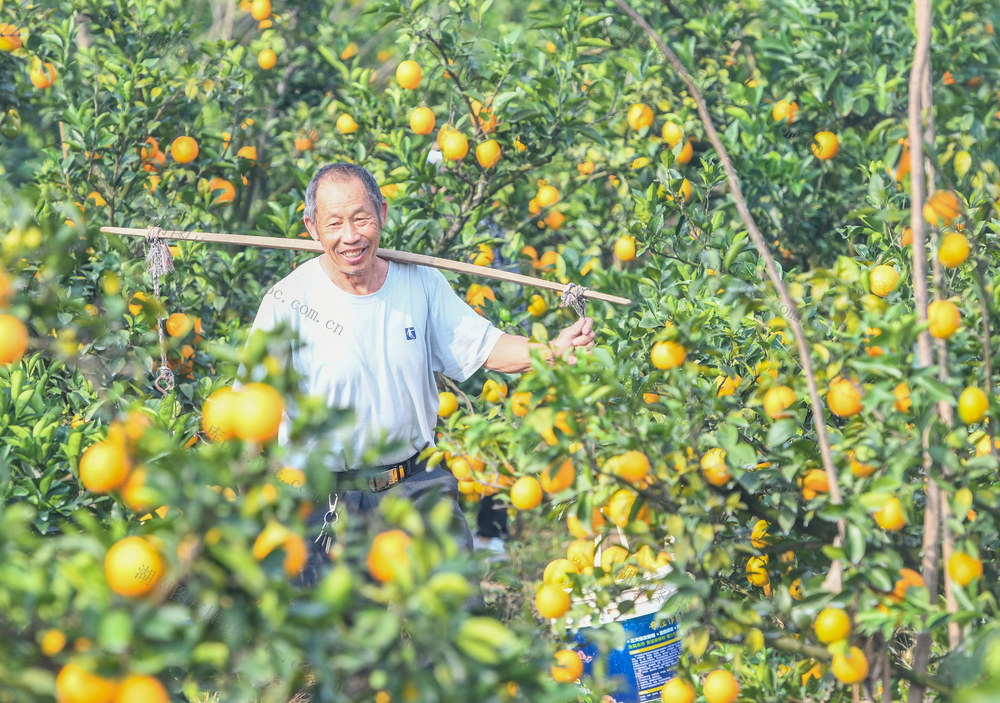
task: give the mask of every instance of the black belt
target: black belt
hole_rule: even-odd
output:
[[[377,468],[371,471],[367,470],[358,473],[366,474],[369,488],[373,492],[381,492],[411,477],[424,470],[426,462],[418,461],[419,454],[415,454],[409,458],[396,464]]]

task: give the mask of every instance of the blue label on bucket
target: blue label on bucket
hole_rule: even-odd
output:
[[[681,645],[677,632],[677,619],[672,618],[655,627],[656,613],[617,621],[625,630],[626,641],[624,648],[608,653],[607,674],[621,682],[619,689],[599,699],[602,703],[658,703],[661,699],[661,689],[674,675],[674,670],[681,653]],[[586,633],[589,628],[583,628],[575,635],[581,646],[578,651],[585,664],[585,674],[592,675],[593,663],[598,654],[597,647],[587,641]]]

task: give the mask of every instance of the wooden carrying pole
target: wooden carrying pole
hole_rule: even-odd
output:
[[[305,251],[322,253],[323,249],[319,242],[311,239],[296,239],[191,231],[182,231],[111,227],[100,227],[102,233],[150,238],[154,235],[162,239],[182,240]],[[559,283],[517,273],[508,272],[488,267],[431,256],[390,249],[379,248],[377,254],[381,258],[399,263],[406,263],[430,267],[541,288],[561,293],[568,287]],[[631,299],[585,289],[582,294],[589,299],[624,305],[631,304]]]

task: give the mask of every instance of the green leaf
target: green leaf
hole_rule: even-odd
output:
[[[122,610],[112,610],[104,613],[99,623],[98,628],[97,640],[103,649],[109,652],[118,654],[124,652],[128,647],[132,639],[133,627],[130,614]]]

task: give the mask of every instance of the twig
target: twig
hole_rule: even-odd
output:
[[[910,223],[912,234],[912,261],[914,296],[919,324],[924,325],[927,320],[928,293],[925,233],[922,209],[925,200],[924,165],[924,141],[922,131],[922,112],[931,105],[922,105],[925,83],[930,74],[931,9],[929,0],[914,0],[917,39],[909,81],[908,111],[911,169],[911,204]],[[937,594],[939,568],[940,490],[936,481],[928,481],[924,521],[922,576],[930,594]],[[918,633],[913,652],[913,672],[918,678],[926,675],[932,639],[930,631]],[[918,366],[925,368],[933,363],[930,335],[925,328],[918,336]],[[923,466],[925,476],[929,476],[933,461],[929,451],[930,427],[922,432]],[[921,703],[927,686],[918,679],[907,695],[909,703]]]
[[[650,36],[684,82],[696,104],[700,119],[726,173],[727,181],[737,209],[760,255],[764,260],[767,274],[787,309],[787,314],[797,346],[810,397],[822,462],[829,482],[831,503],[838,505],[843,502],[826,427],[826,422],[808,346],[800,322],[797,308],[781,278],[773,258],[743,196],[738,177],[731,160],[716,130],[704,99],[687,70],[676,55],[665,43],[657,31],[624,0],[614,0],[615,4],[628,15]],[[825,585],[828,590],[838,594],[842,589],[842,564],[836,559],[831,565]],[[837,524],[838,535],[833,544],[837,547],[843,544],[846,532],[846,520],[839,517]]]

